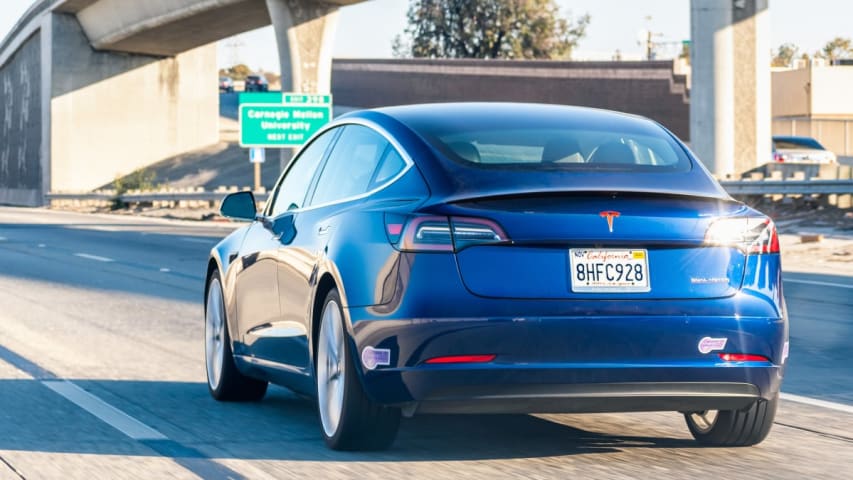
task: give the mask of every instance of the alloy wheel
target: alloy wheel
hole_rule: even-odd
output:
[[[715,425],[719,414],[719,410],[708,410],[706,411],[696,412],[690,413],[690,418],[699,433],[708,433]]]
[[[333,299],[327,303],[323,312],[318,343],[317,369],[318,397],[320,415],[323,428],[326,435],[330,437],[335,435],[342,414],[344,397],[346,359],[343,328],[340,307]]]
[[[213,279],[210,283],[206,305],[205,338],[205,348],[207,375],[210,387],[215,390],[218,386],[222,375],[224,347],[224,309],[221,285],[218,279]]]

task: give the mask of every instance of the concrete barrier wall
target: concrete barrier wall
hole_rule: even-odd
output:
[[[577,105],[615,110],[646,116],[660,122],[685,141],[689,141],[689,105],[685,77],[674,74],[672,61],[640,62],[586,62],[410,59],[380,60],[334,59],[332,75],[332,92],[336,104],[364,108],[402,104],[459,101],[512,101]]]
[[[82,191],[94,189],[110,182],[117,177],[178,154],[210,145],[218,142],[218,95],[215,45],[207,45],[170,58],[96,51],[91,48],[75,16],[54,13],[52,23],[52,44],[51,156],[50,191]]]
[[[37,31],[29,37],[9,60],[0,67],[0,203],[35,205],[41,203],[42,189],[41,147],[42,143],[41,89],[41,33]]]

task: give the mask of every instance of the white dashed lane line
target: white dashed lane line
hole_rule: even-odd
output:
[[[113,262],[114,260],[110,258],[106,257],[100,256],[84,253],[73,253],[74,256],[95,261],[104,262]]]
[[[165,435],[146,425],[81,388],[75,384],[68,381],[56,380],[42,381],[42,384],[107,424],[135,440],[162,440],[166,439]]]
[[[11,365],[26,375],[118,431],[166,458],[170,458],[177,464],[204,479],[219,480],[243,480],[245,476],[216,461],[193,448],[171,440],[163,434],[103,400],[72,382],[58,377],[52,372],[8,349],[0,343],[0,360]]]
[[[216,243],[219,240],[214,238],[208,239],[188,237],[181,237],[179,238],[181,241],[195,243],[207,244],[211,245]]]
[[[853,414],[853,406],[839,403],[822,400],[814,398],[785,393],[780,393],[780,398],[783,400],[815,406],[847,413]]]
[[[838,288],[853,289],[853,285],[829,282],[818,281],[797,279],[783,278],[783,282],[805,284],[821,286],[837,287]]]

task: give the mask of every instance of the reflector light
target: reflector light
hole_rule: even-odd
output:
[[[711,245],[736,247],[745,253],[750,254],[779,253],[780,249],[777,230],[772,220],[766,217],[735,217],[733,218],[722,218],[713,222],[706,233],[705,243]]]
[[[769,358],[761,355],[749,354],[727,353],[720,353],[719,356],[721,360],[728,362],[770,362]]]
[[[487,363],[493,361],[496,355],[492,354],[490,355],[460,355],[436,357],[428,359],[423,363],[430,364],[445,364],[468,363]]]

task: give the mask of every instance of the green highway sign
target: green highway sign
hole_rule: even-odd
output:
[[[300,147],[332,118],[331,95],[322,95],[287,93],[251,93],[241,95],[239,111],[240,143],[241,147],[256,147],[277,148]]]
[[[332,104],[331,95],[307,94],[283,93],[282,96],[282,103],[295,103],[318,104]]]
[[[244,92],[239,95],[239,104],[260,103],[274,103],[279,104],[283,103],[283,94],[280,92]]]
[[[312,94],[273,92],[244,92],[239,95],[239,104],[260,103],[273,103],[277,104],[288,103],[292,103],[325,104],[332,104],[332,96],[328,94]]]

